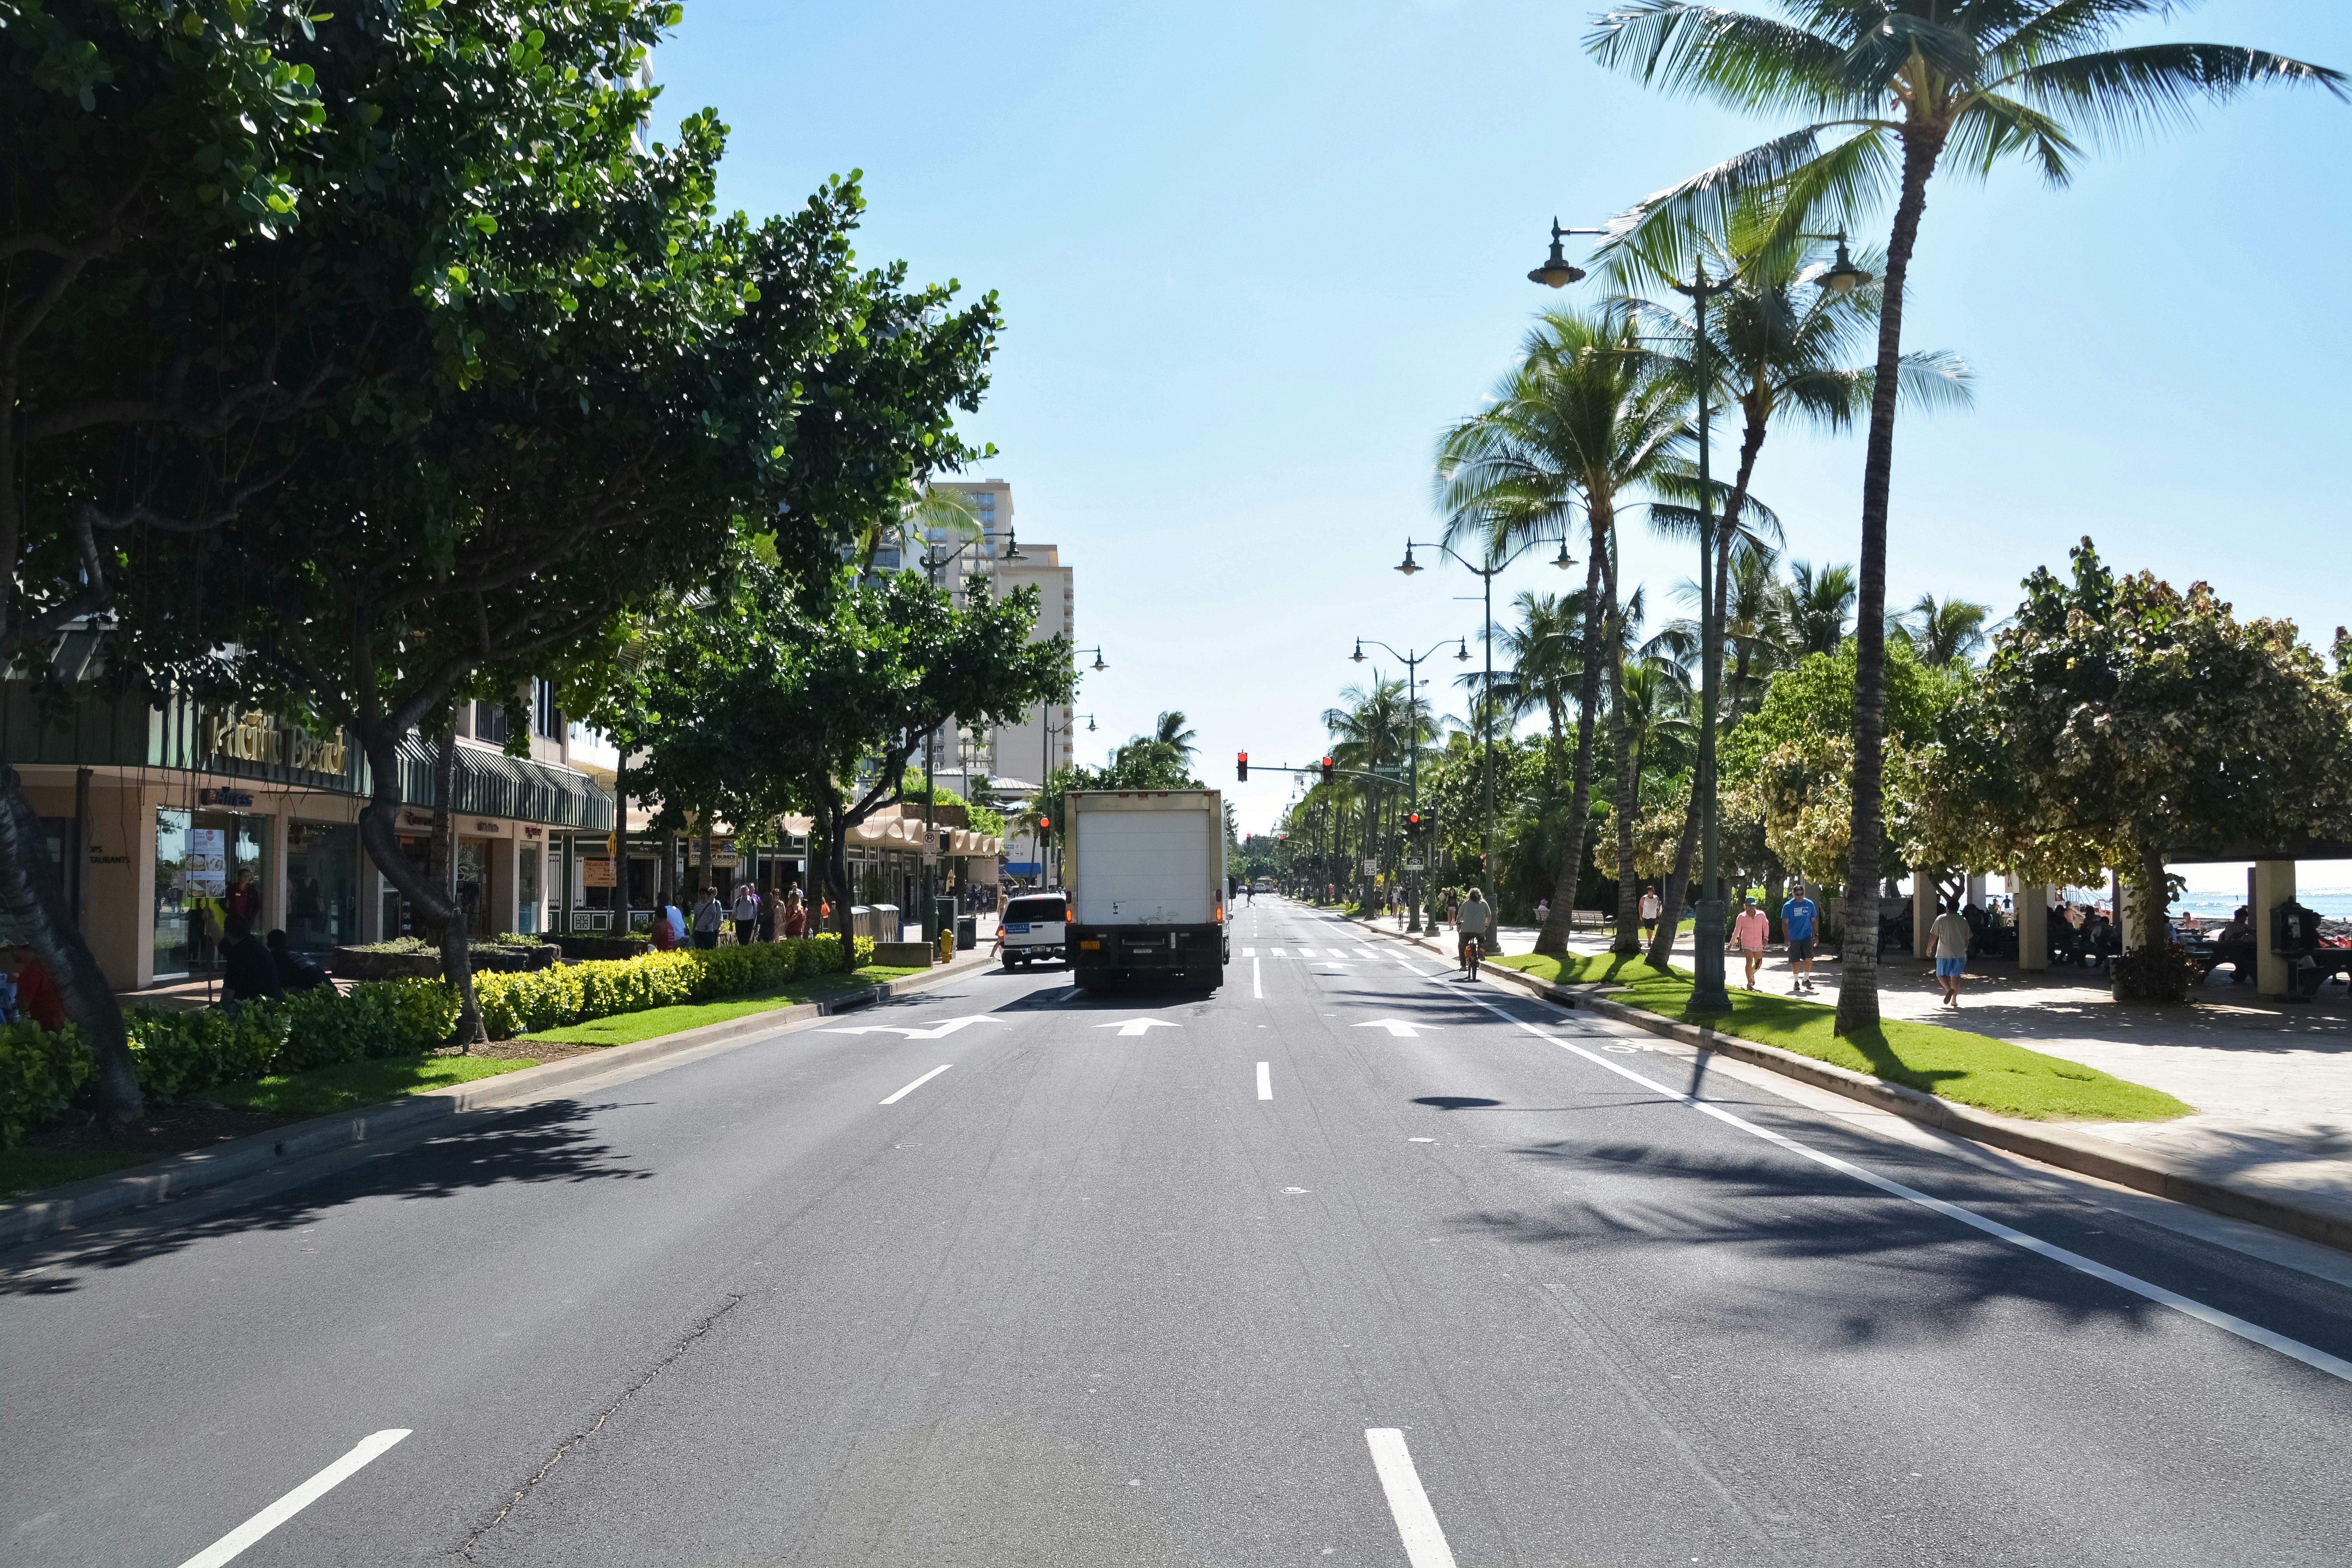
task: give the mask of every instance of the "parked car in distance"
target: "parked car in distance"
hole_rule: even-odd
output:
[[[1066,959],[1067,899],[1063,892],[1018,895],[1006,904],[1003,918],[1003,956],[1006,969],[1024,967],[1041,959]]]

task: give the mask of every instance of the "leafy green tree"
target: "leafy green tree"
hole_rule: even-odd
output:
[[[2234,845],[2282,845],[2300,837],[2352,837],[2352,701],[2289,621],[2239,621],[2202,581],[2180,593],[2146,572],[2118,578],[2085,539],[2072,552],[2069,579],[2039,568],[2025,583],[2026,598],[1950,721],[1948,743],[1919,760],[1920,787],[1929,809],[1922,832],[1984,864],[2016,866],[2026,879],[2061,884],[2095,881],[2103,867],[2124,868],[2137,889],[2142,945],[2167,946],[2165,918],[2173,888],[2163,868],[2167,853]]]
[[[1441,505],[1449,517],[1448,534],[1497,553],[1521,542],[1567,533],[1575,508],[1582,508],[1589,531],[1583,649],[1616,647],[1613,542],[1619,508],[1678,471],[1676,449],[1685,435],[1685,388],[1646,358],[1632,319],[1548,311],[1528,338],[1521,363],[1504,379],[1488,407],[1453,426],[1441,440],[1438,455]],[[1579,683],[1578,731],[1568,826],[1548,922],[1537,939],[1538,952],[1565,952],[1590,814],[1593,736],[1602,676],[1614,658],[1586,657]],[[1630,908],[1621,908],[1621,932],[1630,925]]]
[[[1780,236],[1821,226],[1824,211],[1843,226],[1893,198],[1864,479],[1857,639],[1860,648],[1850,896],[1858,901],[1847,923],[1836,1029],[1844,1035],[1877,1022],[1875,901],[1880,791],[1886,535],[1906,279],[1931,180],[1948,152],[1974,174],[2021,157],[2054,185],[2069,181],[2078,148],[2074,124],[2112,141],[2179,123],[2198,100],[2224,103],[2254,85],[2314,83],[2344,99],[2341,74],[2261,49],[2189,42],[2108,47],[2127,23],[2171,9],[2142,0],[1784,0],[1778,18],[1694,0],[1624,0],[1601,17],[1587,44],[1596,58],[1652,82],[1742,110],[1792,109],[1813,120],[1643,202],[1626,228],[1626,241],[1677,259],[1695,235],[1727,232],[1737,216],[1769,196]]]

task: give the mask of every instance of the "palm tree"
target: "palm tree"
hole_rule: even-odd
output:
[[[2346,99],[2342,74],[2263,50],[2189,42],[2107,47],[2126,23],[2173,8],[2156,0],[1782,0],[1783,20],[1693,0],[1630,0],[1601,17],[1587,45],[1598,58],[1654,82],[1746,110],[1784,106],[1818,118],[1646,200],[1630,217],[1624,237],[1672,258],[1690,234],[1727,231],[1727,218],[1770,195],[1780,237],[1858,214],[1894,195],[1863,486],[1852,837],[1837,1032],[1876,1025],[1878,845],[1880,840],[1886,537],[1905,289],[1930,180],[1948,150],[1976,174],[2019,156],[2032,161],[2053,185],[2068,182],[2078,148],[2069,121],[2115,139],[2179,122],[2197,98],[2224,103],[2253,85],[2315,83]]]
[[[1846,564],[1832,565],[1816,570],[1809,562],[1791,562],[1789,581],[1782,587],[1779,616],[1791,661],[1811,654],[1835,654],[1849,634],[1858,593],[1853,569]]]
[[[1989,606],[1955,598],[1937,601],[1932,594],[1923,594],[1906,614],[1888,616],[1887,637],[1908,645],[1924,663],[1939,667],[1965,662],[1987,642],[1985,626],[1991,613]]]
[[[1181,710],[1164,710],[1158,717],[1153,740],[1188,770],[1197,752],[1195,731],[1189,727],[1186,714]]]
[[[1497,634],[1502,651],[1510,662],[1508,669],[1496,675],[1496,696],[1517,717],[1541,709],[1548,721],[1553,778],[1559,778],[1566,763],[1565,714],[1580,681],[1583,660],[1581,628],[1586,610],[1582,591],[1556,595],[1522,591],[1513,602],[1519,620]]]
[[[1615,647],[1613,543],[1620,503],[1675,468],[1687,390],[1648,363],[1633,320],[1546,311],[1528,339],[1523,363],[1502,382],[1490,406],[1450,428],[1438,450],[1439,497],[1450,540],[1475,537],[1491,559],[1518,543],[1565,532],[1578,507],[1585,511],[1589,553],[1580,647],[1590,650]],[[1547,923],[1537,938],[1540,952],[1564,953],[1589,821],[1593,734],[1602,668],[1614,658],[1586,657],[1578,678],[1578,727],[1569,822]]]

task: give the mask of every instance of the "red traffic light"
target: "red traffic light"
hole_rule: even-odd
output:
[[[1320,761],[1319,768],[1322,780],[1326,784],[1334,781],[1335,764],[1332,757],[1326,755]]]
[[[1248,754],[1246,751],[1243,751],[1238,753],[1237,762],[1237,781],[1245,782],[1248,776]]]
[[[1041,815],[1038,819],[1038,826],[1041,831],[1050,830],[1050,818]]]

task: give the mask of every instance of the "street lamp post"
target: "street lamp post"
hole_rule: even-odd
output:
[[[1716,588],[1715,560],[1728,542],[1717,539],[1710,474],[1711,381],[1706,312],[1708,300],[1737,287],[1738,269],[1720,281],[1709,279],[1703,257],[1695,258],[1691,282],[1667,278],[1668,286],[1694,301],[1693,375],[1697,393],[1701,647],[1701,722],[1694,789],[1701,810],[1701,897],[1694,902],[1694,984],[1688,1006],[1691,1011],[1728,1011],[1730,1005],[1726,981],[1725,940],[1726,908],[1719,870],[1717,732],[1724,629]],[[1559,241],[1564,235],[1607,233],[1597,229],[1563,229],[1554,217],[1548,261],[1528,273],[1529,279],[1557,289],[1586,275],[1565,261]],[[1835,238],[1838,247],[1834,264],[1815,282],[1830,293],[1844,293],[1870,279],[1850,258],[1843,231],[1834,236],[1803,236],[1808,238]]]
[[[936,809],[936,771],[937,732],[934,729],[924,739],[925,773],[923,889],[921,923],[927,942],[937,943],[936,903],[939,896]],[[992,544],[998,536],[983,530],[978,538],[970,540],[951,552],[944,552],[927,540],[923,563],[929,585],[939,587],[940,571],[968,552]],[[1008,546],[1004,560],[1024,560],[1010,526],[1003,536]]]
[[[1494,774],[1492,682],[1493,673],[1492,583],[1495,577],[1548,540],[1537,538],[1498,561],[1490,550],[1484,566],[1474,564],[1447,543],[1408,541],[1404,559],[1395,569],[1409,577],[1422,570],[1412,553],[1416,547],[1439,549],[1483,580],[1485,667],[1482,689],[1481,725],[1484,746],[1484,822],[1482,831],[1482,858],[1486,878],[1493,877]],[[1563,528],[1553,566],[1564,570],[1573,565]]]
[[[1417,765],[1418,762],[1417,666],[1436,652],[1434,647],[1413,653],[1400,652],[1381,640],[1358,637],[1352,660],[1360,663],[1364,660],[1363,645],[1368,640],[1406,663],[1408,670],[1408,745],[1409,811],[1418,814]],[[1409,872],[1407,881],[1409,917],[1408,932],[1419,932],[1422,929],[1419,900],[1420,875]],[[1467,661],[1466,639],[1457,638],[1457,660]]]

